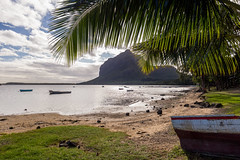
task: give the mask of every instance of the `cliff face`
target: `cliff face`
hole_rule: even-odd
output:
[[[174,80],[178,79],[179,75],[177,73],[175,68],[170,66],[166,67],[161,67],[150,74],[148,75],[143,74],[137,63],[137,60],[135,56],[128,50],[126,50],[126,51],[113,58],[108,59],[100,68],[99,77],[87,82],[84,83],[87,84],[151,84],[163,81]]]

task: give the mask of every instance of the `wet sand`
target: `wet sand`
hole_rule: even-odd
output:
[[[151,108],[149,113],[143,112],[130,112],[130,115],[128,116],[124,113],[110,114],[106,113],[83,115],[72,115],[70,116],[60,115],[56,113],[49,113],[22,115],[0,116],[0,135],[5,134],[23,132],[35,129],[39,126],[41,128],[51,126],[76,125],[87,125],[106,128],[112,131],[117,131],[126,132],[129,136],[129,138],[137,142],[137,144],[143,144],[149,146],[150,149],[158,150],[162,152],[171,150],[174,146],[179,145],[179,140],[172,127],[170,117],[180,115],[201,115],[216,114],[222,111],[221,109],[211,108],[198,108],[184,107],[184,104],[192,104],[196,101],[201,101],[198,96],[202,93],[191,91],[181,96],[173,99],[165,100],[153,100],[149,105],[149,107],[153,108],[154,105],[156,110],[152,109]],[[161,107],[163,112],[162,116],[158,116],[156,108],[160,108]],[[97,122],[99,119],[100,123]]]

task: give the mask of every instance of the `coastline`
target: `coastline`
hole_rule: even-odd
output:
[[[195,90],[191,90],[183,95],[176,98],[165,100],[154,100],[149,104],[152,106],[161,107],[163,112],[162,116],[159,116],[156,112],[156,110],[150,110],[150,113],[142,112],[130,112],[130,116],[128,116],[124,113],[116,113],[112,114],[106,113],[91,114],[85,115],[62,115],[55,113],[42,113],[36,114],[18,115],[0,116],[0,134],[6,134],[23,132],[36,129],[38,127],[42,128],[50,126],[75,125],[87,125],[106,128],[112,131],[117,131],[126,132],[130,138],[137,142],[137,144],[143,144],[154,150],[158,150],[161,152],[171,150],[175,146],[180,144],[179,140],[172,127],[170,116],[187,115],[201,115],[216,114],[222,111],[221,109],[213,108],[198,108],[184,107],[184,104],[192,104],[196,101],[201,101],[199,98],[200,92],[195,92]],[[100,119],[100,123],[96,122]]]

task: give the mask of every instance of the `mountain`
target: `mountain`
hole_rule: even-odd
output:
[[[176,68],[172,67],[173,66],[160,67],[156,70],[151,73],[152,74],[146,75],[140,71],[141,70],[138,65],[137,59],[134,54],[129,51],[131,50],[126,50],[126,51],[113,58],[109,58],[100,68],[99,77],[96,78],[87,82],[81,83],[84,84],[97,84],[101,85],[106,84],[168,84],[172,84],[173,81],[179,78]]]

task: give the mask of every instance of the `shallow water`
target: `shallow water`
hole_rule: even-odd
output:
[[[107,85],[103,87],[95,85],[78,85],[74,86],[70,85],[4,85],[0,87],[0,115],[22,114],[39,113],[45,113],[54,112],[59,113],[64,115],[83,114],[106,112],[116,113],[117,112],[130,112],[131,110],[138,111],[142,111],[146,110],[146,104],[152,99],[156,100],[160,99],[164,97],[166,99],[178,94],[182,91],[191,89],[194,86],[173,86],[169,85],[149,86],[127,86]],[[71,95],[69,94],[49,95],[49,90],[72,91]],[[33,92],[19,92],[19,89],[33,89]],[[123,90],[119,90],[119,88],[123,88]],[[126,90],[134,90],[129,92]]]

